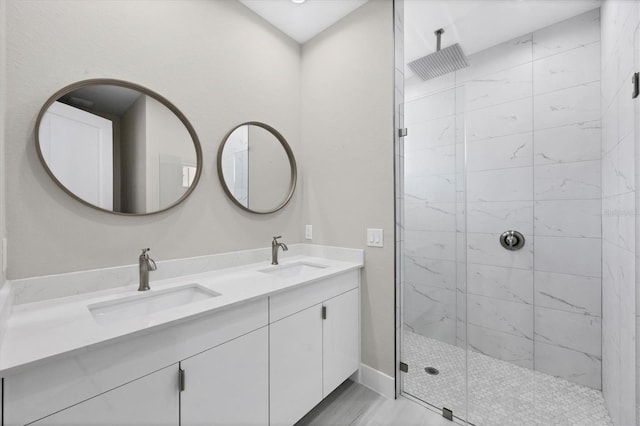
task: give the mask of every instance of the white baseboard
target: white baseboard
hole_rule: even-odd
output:
[[[395,379],[392,377],[365,364],[361,363],[359,371],[354,379],[355,381],[389,399],[395,399]]]

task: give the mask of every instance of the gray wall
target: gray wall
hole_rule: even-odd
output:
[[[394,311],[393,62],[392,1],[373,0],[302,47],[290,40],[235,1],[212,1],[150,2],[136,0],[127,2],[62,0],[54,2],[8,0],[7,5],[7,32],[8,60],[6,101],[13,106],[7,119],[7,219],[11,260],[8,276],[16,278],[135,263],[140,247],[150,246],[155,260],[186,257],[268,246],[272,235],[281,234],[286,243],[300,242],[304,223],[314,224],[314,243],[365,248],[366,227],[385,228],[385,248],[367,249],[362,298],[363,363],[394,376]],[[131,81],[153,89],[172,101],[190,120],[203,143],[204,167],[200,184],[185,203],[165,213],[140,218],[109,215],[84,206],[71,199],[49,180],[35,154],[33,135],[35,119],[42,104],[56,90],[74,81],[105,76]],[[240,211],[225,196],[216,176],[215,161],[218,145],[229,129],[244,121],[263,121],[277,128],[290,143],[304,177],[288,207],[272,215],[254,215]],[[301,142],[302,127],[307,137]]]
[[[6,99],[5,95],[6,91],[6,75],[5,71],[6,63],[6,46],[4,42],[6,33],[6,6],[5,2],[0,2],[0,342],[2,341],[6,327],[6,321],[10,312],[8,296],[8,287],[4,287],[5,279],[3,256],[3,248],[1,242],[6,234],[5,217],[6,219],[5,198],[5,139],[6,135],[5,130]]]
[[[151,97],[146,96],[145,114],[146,132],[146,211],[154,211],[172,204],[185,194],[188,188],[182,186],[182,165],[196,166],[197,162],[196,154],[192,140],[186,128],[178,118],[167,108],[163,104]]]
[[[147,173],[146,152],[147,147],[146,140],[146,108],[147,96],[141,95],[122,116],[120,120],[120,163],[121,173],[120,178],[121,188],[120,197],[123,212],[130,213],[147,211],[146,198],[146,177]],[[158,210],[157,208],[150,211]]]
[[[6,74],[5,70],[6,64],[6,46],[4,42],[0,42],[0,47],[0,289],[5,282],[4,265],[2,261],[3,249],[1,242],[6,235],[6,229],[5,222],[6,218],[5,199],[5,139],[6,135],[5,131],[6,119],[5,121],[6,111]],[[0,40],[6,40],[6,2],[0,2]]]
[[[299,242],[301,237],[302,198],[299,191],[287,207],[274,215],[260,216],[243,213],[225,197],[214,169],[217,148],[225,133],[240,122],[255,120],[271,124],[287,138],[295,154],[300,156],[300,46],[276,30],[239,3],[230,1],[208,1],[152,2],[141,0],[118,2],[97,0],[86,2],[63,0],[53,2],[8,0],[6,4],[6,33],[7,53],[6,102],[13,107],[7,112],[6,146],[7,220],[10,261],[8,276],[16,278],[135,263],[140,247],[151,247],[155,260],[186,257],[267,246],[275,233],[282,234],[286,243]],[[71,82],[98,77],[118,78],[146,86],[168,98],[189,118],[201,140],[204,152],[203,175],[198,187],[183,204],[167,212],[140,218],[110,215],[88,208],[69,197],[49,179],[35,154],[33,130],[39,109],[52,93]]]
[[[634,45],[639,22],[638,2],[620,1],[605,1],[602,6],[602,82],[601,86],[602,138],[603,245],[603,295],[602,306],[603,314],[602,333],[603,355],[603,393],[613,422],[617,425],[636,424],[636,296],[637,269],[640,265],[637,259],[636,246],[640,240],[637,234],[637,197],[636,190],[638,170],[633,160],[638,154],[638,136],[634,128],[638,100],[631,100],[631,75],[636,70],[637,49]]]
[[[302,117],[305,212],[303,221],[313,225],[314,243],[366,249],[362,289],[362,362],[391,376],[394,372],[394,196],[393,168],[394,156],[393,131],[393,20],[392,1],[372,0],[302,47]],[[367,227],[384,229],[385,248],[365,247]]]
[[[277,139],[269,131],[257,126],[249,126],[248,135],[248,194],[249,208],[260,211],[267,211],[276,208],[285,198],[289,192],[291,169],[286,152]]]

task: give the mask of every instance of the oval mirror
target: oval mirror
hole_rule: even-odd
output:
[[[236,205],[247,211],[262,214],[271,213],[279,210],[285,206],[291,198],[295,189],[297,177],[297,167],[292,150],[282,135],[272,127],[260,122],[248,122],[239,125],[230,131],[225,137],[219,148],[217,162],[219,177],[225,192]]]
[[[184,115],[166,99],[153,91],[132,83],[109,79],[95,79],[75,83],[58,91],[44,104],[37,119],[35,133],[37,153],[48,174],[69,195],[87,205],[111,213],[127,215],[144,215],[164,211],[180,203],[193,191],[200,177],[202,165],[201,147],[195,131]]]

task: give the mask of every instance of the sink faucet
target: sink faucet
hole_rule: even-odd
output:
[[[288,247],[283,243],[277,241],[277,239],[282,238],[281,236],[274,236],[272,242],[272,260],[271,264],[274,265],[278,265],[278,248],[282,248],[283,251],[287,251]]]
[[[142,248],[142,253],[139,257],[139,286],[138,291],[145,291],[150,290],[149,281],[149,271],[155,271],[157,268],[155,261],[149,257],[150,248],[143,249]]]

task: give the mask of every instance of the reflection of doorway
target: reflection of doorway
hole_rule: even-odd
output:
[[[112,124],[109,120],[59,102],[54,102],[45,114],[41,122],[39,138],[42,155],[48,167],[58,180],[71,192],[81,199],[106,210],[113,210],[113,159]],[[76,161],[79,157],[83,161]]]

